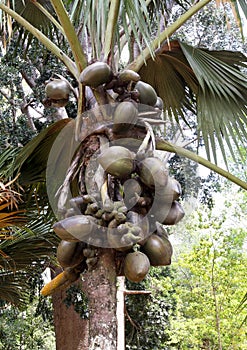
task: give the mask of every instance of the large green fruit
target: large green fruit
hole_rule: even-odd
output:
[[[160,190],[155,193],[156,199],[157,200],[162,203],[171,203],[176,200],[180,197],[182,193],[182,189],[180,184],[176,179],[169,177],[168,176],[168,180],[167,185],[158,189]]]
[[[83,254],[83,249],[85,248],[85,244],[82,242],[70,242],[63,240],[62,239],[58,246],[56,255],[59,263],[62,267],[73,267],[79,264],[85,258]]]
[[[139,97],[140,103],[148,105],[153,106],[156,104],[157,100],[157,96],[156,92],[152,86],[142,81],[138,81],[135,87],[135,88],[139,93],[140,94]]]
[[[69,241],[72,242],[82,241],[92,233],[93,233],[97,230],[97,226],[91,216],[81,215],[76,215],[74,216],[68,217],[54,224],[53,227],[54,232],[63,240]]]
[[[49,81],[46,86],[45,89],[46,94],[49,99],[54,100],[68,100],[69,96],[71,90],[69,84],[65,80],[59,79],[54,79],[50,81]]]
[[[137,283],[143,280],[148,273],[150,267],[150,263],[148,258],[144,253],[137,251],[138,252],[128,253],[126,256],[124,262],[124,274],[127,279],[133,282]]]
[[[126,101],[121,103],[116,107],[116,108],[114,112],[113,121],[113,132],[120,133],[122,133],[126,131],[134,126],[137,120],[138,116],[138,111],[137,109],[132,102]]]
[[[168,181],[168,171],[164,163],[158,158],[152,157],[148,157],[141,161],[138,165],[138,172],[141,179],[144,184],[151,188],[156,188],[157,190],[161,187],[167,186],[166,185]]]
[[[172,246],[168,239],[159,237],[155,234],[153,234],[147,239],[146,243],[142,246],[141,250],[146,254],[149,259],[151,265],[154,266],[161,266],[170,265],[171,263],[171,258],[173,250],[172,251]]]
[[[86,85],[95,88],[101,85],[109,82],[112,78],[112,71],[109,65],[103,62],[95,62],[84,69],[80,75],[79,80],[83,85]]]
[[[129,175],[130,175],[134,168],[134,159],[133,155],[127,148],[120,146],[113,146],[108,148],[98,157],[98,161],[105,171],[111,175],[115,176],[119,178],[123,178]]]
[[[126,82],[134,81],[132,82],[138,82],[140,79],[140,75],[136,72],[132,70],[127,69],[125,70],[124,70],[119,73],[119,77],[120,81],[127,83]]]

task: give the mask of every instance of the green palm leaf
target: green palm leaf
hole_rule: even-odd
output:
[[[0,299],[19,305],[28,301],[27,298],[29,291],[28,279],[39,272],[41,273],[45,268],[53,255],[58,242],[56,235],[51,231],[51,222],[44,222],[40,218],[29,223],[25,228],[19,229],[13,228],[12,231],[11,239],[4,239],[0,241]]]
[[[45,129],[41,132],[24,147],[18,155],[15,162],[15,170],[20,171],[20,175],[19,180],[21,184],[29,184],[44,181],[45,173],[50,150],[56,138],[60,132],[72,119],[63,119],[56,122]]]
[[[28,276],[24,273],[16,273],[10,272],[0,271],[0,299],[15,305],[21,306],[24,305],[28,302],[28,287],[27,278]]]
[[[226,162],[226,153],[225,151],[226,145],[234,158],[234,152],[230,142],[234,142],[237,146],[242,139],[247,140],[247,134],[245,126],[247,122],[247,108],[246,104],[247,98],[247,83],[245,75],[238,68],[238,66],[246,66],[247,59],[243,54],[226,51],[211,52],[208,50],[196,48],[184,43],[175,41],[165,45],[158,51],[154,60],[149,59],[146,65],[142,66],[139,72],[143,80],[152,85],[156,90],[158,94],[164,101],[165,108],[170,116],[175,116],[177,122],[181,116],[187,123],[186,108],[195,111],[197,108],[198,132],[203,138],[209,160],[212,152],[215,160],[217,162],[216,149],[216,144],[218,143],[224,158]]]

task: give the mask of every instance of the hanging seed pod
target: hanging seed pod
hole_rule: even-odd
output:
[[[162,187],[166,186],[168,181],[168,171],[166,167],[162,161],[158,158],[153,157],[149,157],[141,161],[138,165],[138,173],[143,183],[147,185],[147,186],[151,188],[155,188],[159,190],[161,186]]]
[[[69,83],[64,80],[60,79],[53,79],[46,84],[45,90],[47,97],[51,100],[68,100],[71,89],[70,88]]]
[[[62,220],[54,224],[53,227],[54,232],[63,240],[69,241],[72,242],[83,241],[87,236],[96,231],[97,227],[97,226],[91,216],[79,215],[74,215],[76,216],[69,217]]]
[[[69,102],[69,98],[65,98],[67,99],[60,99],[56,100],[50,99],[51,105],[53,107],[57,107],[57,108],[61,107],[65,107],[68,103]]]
[[[105,171],[111,175],[119,178],[123,178],[129,175],[130,175],[134,168],[134,159],[133,155],[127,148],[120,146],[112,146],[107,149],[98,157],[98,161]]]
[[[113,121],[113,132],[118,133],[123,133],[127,131],[134,126],[137,120],[138,116],[138,111],[137,109],[132,102],[126,101],[124,101],[117,106],[114,112]]]
[[[132,82],[130,81],[137,82],[140,80],[140,75],[136,72],[132,70],[127,69],[122,71],[119,74],[119,80],[125,83]]]
[[[163,239],[155,234],[152,234],[147,240],[145,244],[141,247],[141,251],[146,254],[149,259],[151,265],[154,266],[163,266],[170,265],[171,263],[171,259],[173,251],[172,246],[169,240],[167,239]]]
[[[164,106],[164,103],[162,99],[161,99],[158,95],[157,100],[154,106],[156,109],[156,106],[159,110],[163,110]]]
[[[103,62],[95,62],[84,69],[80,75],[79,80],[83,85],[86,85],[95,88],[101,85],[109,82],[112,78],[112,71],[109,65]]]
[[[180,197],[182,193],[182,189],[180,184],[176,179],[169,177],[168,176],[168,181],[165,187],[160,188],[159,191],[157,191],[155,195],[157,200],[162,203],[171,203],[176,200]]]
[[[138,81],[135,87],[136,91],[137,89],[140,95],[139,96],[140,103],[148,105],[153,106],[156,104],[157,100],[157,95],[153,87],[150,85],[142,81]]]
[[[166,225],[174,225],[176,224],[184,217],[185,213],[180,203],[176,201],[174,201],[171,206],[169,211],[168,212],[167,216],[165,218],[162,223]]]
[[[62,267],[73,267],[79,264],[85,258],[83,254],[83,249],[85,248],[85,244],[82,242],[70,242],[62,240],[61,241],[58,246],[56,255],[59,263]]]
[[[124,274],[127,279],[133,282],[137,283],[141,281],[145,278],[149,271],[150,265],[149,259],[148,258],[144,253],[137,251],[138,252],[128,253],[124,261]]]

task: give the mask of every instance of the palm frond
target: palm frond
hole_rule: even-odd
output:
[[[41,132],[24,147],[18,155],[16,159],[14,168],[21,173],[19,178],[20,184],[30,184],[36,182],[44,181],[46,167],[50,150],[56,138],[60,132],[72,119],[63,119],[56,122],[45,129]]]
[[[43,271],[53,256],[58,243],[58,239],[51,229],[52,221],[44,222],[42,218],[40,218],[31,221],[24,227],[20,229],[13,227],[11,230],[11,236],[1,237],[0,244],[0,282],[1,286],[0,291],[0,299],[16,304],[22,304],[26,303],[30,288],[28,281],[31,276]]]
[[[185,109],[189,109],[193,111],[197,108],[198,131],[202,136],[204,141],[209,160],[212,152],[215,161],[217,161],[216,152],[216,143],[218,143],[224,158],[226,162],[226,153],[225,151],[226,145],[234,158],[234,152],[231,146],[232,140],[237,147],[242,140],[247,140],[247,134],[245,126],[247,122],[247,83],[245,75],[237,68],[240,66],[246,67],[247,58],[243,54],[227,51],[212,51],[196,48],[182,42],[174,41],[164,45],[158,52],[154,60],[149,59],[146,65],[141,68],[139,72],[143,80],[152,85],[156,90],[158,94],[164,101],[166,111],[177,119],[181,117],[186,121]]]
[[[21,229],[13,228],[12,231],[11,239],[0,240],[0,251],[2,252],[0,255],[0,267],[5,271],[9,271],[13,272],[20,271],[31,272],[38,268],[42,268],[46,260],[54,254],[54,249],[56,246],[58,241],[51,229],[52,222],[45,222],[40,217],[39,219],[34,220]]]
[[[39,28],[45,29],[50,23],[49,19],[47,17],[39,8],[35,6],[34,2],[29,0],[13,0],[15,1],[11,1],[11,6],[9,6],[13,9],[31,24],[36,27]],[[49,0],[39,0],[39,2],[45,9],[51,13],[54,13],[54,11]]]
[[[0,286],[1,284],[0,293],[0,299],[12,304],[20,306],[25,305],[28,301],[28,285],[27,280],[28,276],[24,273],[23,272],[17,273],[10,272],[0,271]]]

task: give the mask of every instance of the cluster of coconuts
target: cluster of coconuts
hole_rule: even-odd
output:
[[[116,100],[118,104],[114,107],[112,129],[115,139],[114,144],[102,150],[97,159],[99,165],[104,171],[106,190],[101,191],[101,195],[82,195],[70,200],[70,207],[65,211],[62,219],[53,226],[54,231],[62,239],[57,250],[57,260],[67,273],[68,279],[72,282],[79,277],[80,273],[85,269],[93,269],[97,262],[97,247],[104,247],[113,248],[121,253],[124,258],[120,273],[123,273],[131,282],[139,282],[145,278],[151,266],[163,266],[171,264],[172,246],[169,240],[165,225],[174,225],[184,217],[184,210],[178,200],[181,195],[181,186],[174,178],[170,177],[165,163],[152,152],[141,148],[137,150],[130,149],[117,143],[118,135],[126,133],[137,124],[140,113],[139,105],[146,105],[162,110],[163,106],[162,100],[158,97],[152,86],[140,80],[139,74],[130,70],[125,70],[115,75],[107,64],[103,62],[95,62],[82,71],[79,82],[94,89],[102,85],[105,90],[112,90],[117,95]],[[113,195],[109,195],[109,187],[113,188]],[[55,96],[50,96],[51,100]]]

